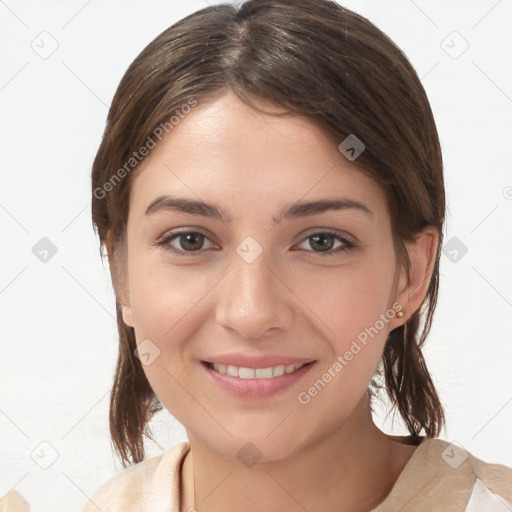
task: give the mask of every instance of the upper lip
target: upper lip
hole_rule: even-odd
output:
[[[220,364],[228,366],[230,365],[238,367],[242,367],[256,369],[260,369],[282,365],[286,366],[309,363],[314,361],[314,359],[280,355],[266,355],[252,356],[241,354],[234,354],[228,354],[209,357],[204,359],[203,361],[211,363]]]

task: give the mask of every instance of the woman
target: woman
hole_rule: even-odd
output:
[[[212,6],[188,16],[161,34],[136,58],[121,81],[110,110],[106,130],[93,167],[93,221],[109,259],[117,303],[120,350],[111,400],[110,424],[113,442],[124,463],[138,463],[100,486],[82,510],[145,510],[326,510],[347,511],[508,510],[512,505],[512,469],[480,461],[460,448],[437,439],[444,423],[444,412],[420,350],[429,331],[436,303],[445,205],[441,155],[435,123],[423,87],[403,53],[369,21],[327,0],[250,0],[239,8],[226,5]],[[185,426],[189,440],[145,462],[143,440],[151,416],[163,406]],[[386,436],[372,421],[371,398],[381,379],[411,434],[407,437]]]

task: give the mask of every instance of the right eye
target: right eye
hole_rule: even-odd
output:
[[[211,243],[205,235],[197,231],[181,231],[177,232],[173,231],[166,234],[156,242],[156,245],[165,249],[181,255],[190,256],[201,253],[206,249],[202,248],[203,244],[207,241]],[[211,246],[206,248],[213,248],[213,243]]]

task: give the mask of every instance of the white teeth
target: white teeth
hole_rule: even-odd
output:
[[[306,363],[284,366],[285,365],[280,365],[273,367],[262,368],[256,369],[244,367],[238,367],[231,365],[225,365],[213,363],[213,369],[220,373],[243,379],[267,378],[278,377],[292,372],[302,367]]]
[[[230,365],[228,367],[227,365],[227,369],[226,373],[229,375],[234,377],[238,377],[239,375],[239,370],[237,367]]]
[[[244,379],[254,379],[256,376],[256,370],[249,368],[244,367],[240,367],[239,369],[238,367],[238,377]]]
[[[285,366],[283,365],[279,365],[273,368],[273,376],[281,376],[284,374],[285,370]]]
[[[255,378],[269,378],[273,377],[273,368],[269,367],[268,368],[258,369],[255,370]]]

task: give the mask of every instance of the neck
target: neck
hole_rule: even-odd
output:
[[[236,510],[276,512],[284,510],[301,512],[309,510],[365,512],[371,510],[385,499],[416,447],[401,445],[382,433],[373,423],[365,393],[365,399],[361,401],[348,419],[338,430],[282,460],[267,462],[259,462],[249,468],[216,452],[189,433],[190,451],[183,464],[182,511],[186,511],[193,507],[199,512],[228,512]]]

